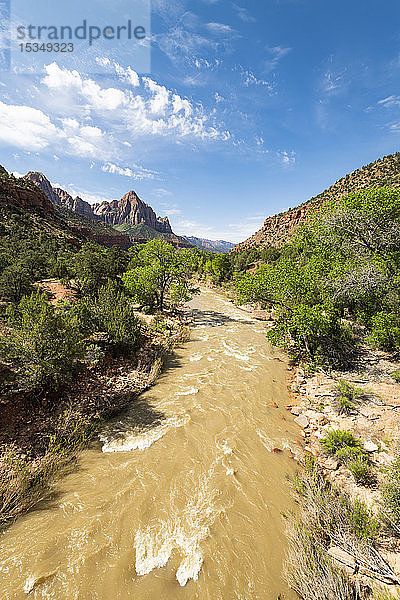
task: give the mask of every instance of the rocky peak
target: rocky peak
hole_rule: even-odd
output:
[[[120,199],[109,202],[105,201],[100,204],[95,204],[93,207],[94,214],[101,218],[106,223],[112,225],[119,225],[125,223],[132,225],[137,225],[143,223],[150,226],[157,231],[165,233],[173,233],[167,217],[161,218],[157,217],[152,208],[141,200],[135,191],[131,190]]]
[[[47,196],[52,203],[59,206],[62,206],[74,212],[92,219],[95,219],[91,205],[78,197],[74,198],[64,190],[57,187],[53,187],[49,180],[40,172],[29,172],[24,177],[24,179],[31,181],[37,185]]]
[[[54,212],[53,204],[49,200],[44,192],[24,179],[20,179],[8,174],[3,167],[1,173],[4,176],[0,178],[0,203],[30,209],[44,211],[48,213]]]
[[[45,193],[49,200],[55,204],[60,204],[52,186],[50,182],[43,173],[39,172],[35,172],[29,171],[23,178],[34,183]]]
[[[109,225],[120,225],[124,223],[131,225],[145,224],[162,233],[173,233],[169,221],[167,217],[161,218],[157,216],[152,208],[141,200],[135,191],[131,190],[119,200],[105,201],[100,204],[91,205],[79,197],[74,198],[64,190],[53,186],[43,173],[31,171],[24,176],[24,179],[32,182],[45,193],[48,198],[53,204],[64,207],[78,214],[94,220],[100,220]]]

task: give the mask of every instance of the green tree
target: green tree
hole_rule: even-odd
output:
[[[29,274],[22,264],[16,264],[7,266],[0,275],[0,298],[3,300],[9,301],[17,303],[21,300],[23,296],[29,294],[33,289]]]
[[[140,334],[140,322],[135,313],[130,299],[122,292],[118,288],[115,282],[109,281],[106,285],[101,287],[93,307],[93,318],[98,330],[107,332],[111,341],[116,349],[124,351],[133,349],[137,344]]]
[[[174,305],[190,299],[195,290],[191,284],[191,280],[195,267],[195,261],[192,253],[187,250],[176,251],[172,245],[161,239],[153,239],[146,243],[138,252],[131,263],[132,268],[123,275],[122,279],[127,290],[142,307],[146,306],[152,309],[163,310],[167,304]]]
[[[11,309],[8,316],[8,333],[1,339],[0,352],[2,360],[11,361],[18,374],[18,378],[23,385],[35,390],[42,391],[47,388],[58,389],[61,385],[70,380],[75,369],[77,359],[82,357],[84,349],[81,338],[77,330],[68,323],[63,313],[51,305],[43,292],[36,291],[29,296],[23,297],[18,306]]]
[[[217,280],[217,283],[221,283],[226,280],[230,277],[232,272],[231,267],[231,263],[229,258],[226,254],[220,253],[221,254],[216,254],[212,260],[212,271],[215,276]]]

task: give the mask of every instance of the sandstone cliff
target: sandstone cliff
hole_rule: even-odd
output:
[[[64,206],[60,199],[67,197],[57,193],[63,190],[54,189],[48,181],[42,174],[38,177],[41,187],[30,178],[16,178],[0,166],[0,206],[3,211],[26,215],[35,222],[39,219],[41,224],[49,234],[65,238],[71,243],[78,246],[90,240],[108,246],[117,245],[125,249],[131,247],[131,240],[128,236],[116,231],[102,222],[90,220],[85,217],[70,210]],[[48,196],[55,198],[53,203]]]
[[[281,246],[288,241],[298,227],[307,222],[315,209],[328,200],[336,200],[351,192],[367,188],[385,186],[400,188],[400,153],[386,156],[355,171],[339,180],[329,188],[315,197],[295,208],[267,218],[262,228],[247,240],[235,247],[234,251],[265,245]]]
[[[130,191],[119,200],[115,200],[111,202],[105,202],[93,205],[93,210],[94,214],[106,223],[112,225],[119,225],[125,223],[132,225],[145,224],[162,233],[173,233],[167,217],[163,218],[157,217],[153,209],[142,201],[134,191]]]
[[[115,200],[110,202],[105,201],[100,204],[91,205],[87,202],[78,197],[74,198],[63,189],[52,186],[49,180],[41,172],[29,172],[23,178],[34,183],[42,190],[43,190],[51,202],[57,206],[62,206],[78,214],[94,220],[100,220],[111,226],[118,225],[125,223],[132,225],[145,224],[157,231],[163,233],[173,233],[169,221],[167,217],[163,218],[157,217],[153,209],[142,201],[134,191],[130,191],[119,200]]]
[[[79,214],[91,218],[95,218],[91,205],[78,197],[74,198],[61,188],[53,187],[50,182],[43,173],[30,171],[24,177],[24,179],[35,183],[46,195],[52,203],[58,206],[62,206]]]
[[[0,173],[0,202],[3,204],[12,205],[18,208],[34,209],[43,211],[50,214],[54,213],[54,209],[53,205],[49,200],[45,193],[32,184],[15,178],[13,175],[9,175],[7,171],[1,166]]]

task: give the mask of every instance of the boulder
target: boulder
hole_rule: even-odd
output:
[[[294,419],[295,423],[299,425],[299,426],[303,428],[307,428],[309,425],[309,419],[304,415],[300,415]]]
[[[363,447],[365,451],[369,452],[370,453],[377,452],[379,449],[378,445],[375,443],[371,441],[366,441],[368,442],[365,442]]]

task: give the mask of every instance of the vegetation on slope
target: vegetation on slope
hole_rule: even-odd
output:
[[[349,194],[363,190],[380,187],[400,188],[400,152],[379,159],[362,167],[340,179],[327,189],[304,203],[283,213],[267,218],[262,228],[247,240],[236,247],[240,250],[252,247],[260,247],[272,244],[279,247],[289,241],[298,227],[305,224],[326,202],[337,201]]]
[[[0,388],[1,447],[0,452],[0,524],[32,506],[45,494],[56,476],[65,469],[74,453],[86,444],[101,415],[106,415],[130,402],[134,392],[151,383],[161,355],[179,336],[182,329],[178,322],[168,323],[162,314],[153,329],[138,318],[136,302],[140,302],[149,311],[173,310],[194,291],[188,284],[193,268],[190,253],[177,251],[163,240],[152,240],[140,248],[134,247],[127,252],[115,245],[109,248],[90,242],[80,244],[72,243],[64,220],[65,231],[39,211],[28,211],[18,207],[2,206],[2,223],[0,233]],[[139,361],[145,368],[141,384],[125,394],[116,393],[114,398],[103,374],[118,365],[135,370]],[[69,298],[55,303],[48,295],[42,280],[58,282],[59,287],[70,290]],[[87,389],[98,390],[99,398],[86,400]],[[18,431],[30,441],[19,447]],[[135,276],[139,271],[143,285],[136,286]],[[29,415],[29,427],[23,424],[24,415]],[[101,394],[109,396],[102,405]],[[39,428],[36,435],[32,422]]]

